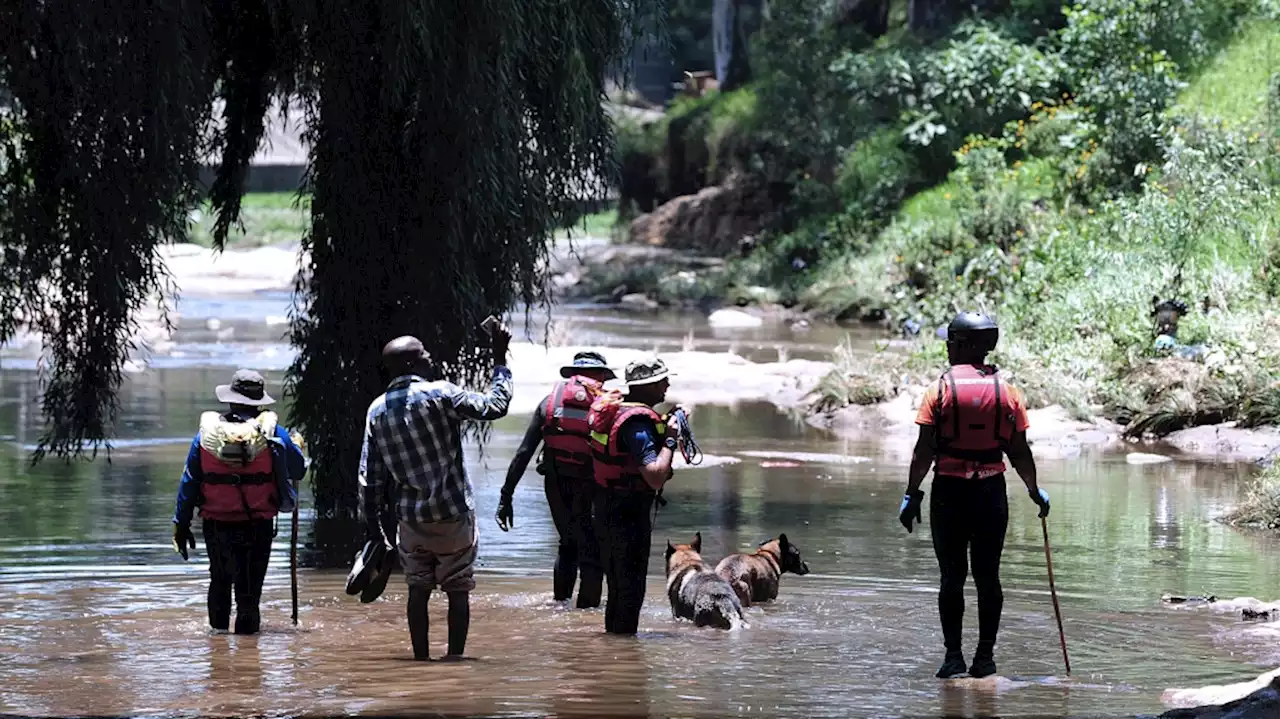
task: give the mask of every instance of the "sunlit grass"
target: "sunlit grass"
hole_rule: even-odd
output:
[[[1257,20],[1248,24],[1208,65],[1189,85],[1182,93],[1175,108],[1176,113],[1196,113],[1214,117],[1234,125],[1249,125],[1267,120],[1267,97],[1271,75],[1280,70],[1280,22],[1269,20]]]
[[[244,229],[233,228],[227,240],[227,247],[243,249],[283,244],[293,244],[300,241],[309,223],[309,197],[300,199],[294,193],[279,192],[275,193],[251,193],[244,196],[240,219]],[[212,237],[214,218],[207,203],[201,209],[194,213],[188,241],[203,246],[212,246]]]

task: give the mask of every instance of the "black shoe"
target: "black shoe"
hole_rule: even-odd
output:
[[[997,668],[992,654],[986,653],[981,654],[975,654],[973,662],[968,671],[969,675],[974,678],[981,678],[997,674]]]
[[[951,678],[965,674],[967,670],[963,654],[959,652],[947,652],[943,663],[935,675],[938,678],[942,679]]]

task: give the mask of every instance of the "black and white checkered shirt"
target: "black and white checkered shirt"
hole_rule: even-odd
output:
[[[460,432],[462,419],[495,420],[506,415],[512,394],[511,373],[505,366],[494,368],[492,386],[487,394],[468,391],[452,383],[441,381],[429,382],[416,375],[399,376],[369,407],[359,471],[360,507],[367,524],[396,499],[397,519],[410,524],[432,523],[453,518],[474,510],[474,492],[466,473]]]

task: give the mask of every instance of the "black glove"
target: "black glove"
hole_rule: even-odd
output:
[[[1040,508],[1038,517],[1043,519],[1047,517],[1050,511],[1050,507],[1049,494],[1044,490],[1040,488],[1033,492],[1028,491],[1031,498]]]
[[[514,527],[513,497],[504,492],[501,496],[496,515],[496,520],[501,530],[505,532]]]
[[[921,520],[921,509],[922,501],[925,495],[923,491],[917,490],[913,491],[908,491],[904,496],[900,506],[899,520],[909,533],[913,532],[913,521],[918,524]]]
[[[181,524],[174,524],[173,535],[173,544],[175,551],[181,555],[184,561],[189,560],[189,556],[188,549],[194,550],[196,546],[195,539],[189,525]]]

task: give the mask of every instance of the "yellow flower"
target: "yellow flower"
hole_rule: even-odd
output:
[[[948,192],[949,193],[944,193],[944,199],[948,200],[952,199],[952,195]]]

